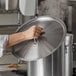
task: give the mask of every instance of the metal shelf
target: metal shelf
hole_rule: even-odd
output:
[[[20,11],[18,9],[14,10],[8,10],[0,9],[0,14],[9,14],[14,13],[18,13]]]

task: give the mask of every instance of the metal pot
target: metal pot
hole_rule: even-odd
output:
[[[64,41],[61,46],[57,49],[58,50],[53,53],[53,54],[41,59],[34,61],[28,62],[28,70],[27,73],[28,71],[28,76],[72,76],[73,72],[73,58],[72,60],[73,56],[72,46],[73,42],[73,35],[71,34],[67,34]]]
[[[18,8],[18,0],[0,0],[0,9],[5,10],[14,10]]]
[[[19,28],[19,31],[27,30],[28,28],[34,25],[40,26],[43,27],[43,32],[41,33],[45,33],[38,39],[37,40],[36,44],[35,45],[34,40],[25,41],[19,44],[14,47],[15,49],[13,52],[14,55],[20,59],[26,61],[31,61],[46,57],[47,56],[48,56],[58,49],[61,44],[63,41],[65,37],[66,31],[65,25],[61,20],[53,18],[46,16],[40,16],[42,17],[37,17],[29,21],[23,25],[22,24],[22,28]]]

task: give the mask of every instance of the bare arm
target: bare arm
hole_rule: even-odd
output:
[[[38,38],[40,35],[42,29],[40,27],[36,26],[33,26],[27,30],[26,31],[13,34],[9,35],[8,40],[6,47],[7,48],[11,46],[15,45],[23,41],[28,40],[35,38]]]

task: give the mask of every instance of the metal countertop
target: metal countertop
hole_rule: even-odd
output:
[[[6,71],[0,71],[0,76],[24,76],[26,75],[17,74],[16,72]]]

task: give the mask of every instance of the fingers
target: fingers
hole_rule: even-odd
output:
[[[42,31],[42,27],[36,26],[36,25],[29,28],[29,29],[23,32],[23,34],[26,40],[34,39],[34,38],[38,39],[39,38]]]
[[[43,28],[39,26],[37,26],[36,25],[35,30],[41,32]]]
[[[42,28],[38,26],[33,26],[34,28],[34,38],[36,38],[36,39],[40,37],[40,34],[42,30]]]
[[[34,28],[36,30],[42,31],[40,30],[44,29],[40,26],[35,25],[31,27]]]
[[[40,37],[40,34],[39,33],[35,33],[34,38],[36,38],[36,39]]]

